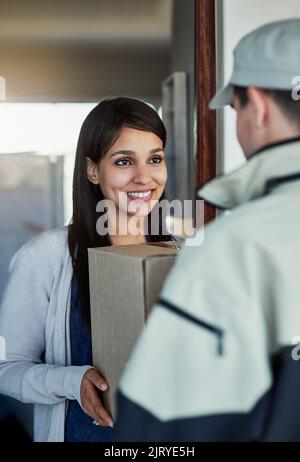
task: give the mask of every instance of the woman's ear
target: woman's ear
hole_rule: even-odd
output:
[[[86,157],[85,159],[86,161],[86,171],[88,180],[92,183],[96,185],[97,184],[99,184],[98,169],[98,168],[97,164],[93,162],[90,158]]]

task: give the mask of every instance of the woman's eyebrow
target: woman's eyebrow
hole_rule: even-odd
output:
[[[111,154],[109,157],[112,157],[116,155],[123,154],[121,155],[126,155],[130,156],[131,155],[135,155],[136,153],[134,151],[130,150],[120,150],[118,151],[117,151]]]
[[[109,156],[110,158],[116,155],[121,155],[119,154],[130,156],[136,155],[136,152],[131,150],[120,150],[113,153]],[[152,154],[163,151],[163,149],[161,146],[160,148],[151,149],[150,154]]]

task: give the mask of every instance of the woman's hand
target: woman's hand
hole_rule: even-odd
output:
[[[107,391],[109,387],[107,383],[103,377],[98,373],[96,369],[91,368],[86,371],[83,377],[81,385],[80,393],[81,403],[83,409],[85,413],[89,415],[91,418],[102,426],[108,426],[113,427],[113,421],[110,415],[108,414],[99,398],[98,390],[103,391]]]

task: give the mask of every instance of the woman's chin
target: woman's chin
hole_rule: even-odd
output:
[[[142,207],[142,209],[140,208],[135,209],[137,210],[131,210],[133,209],[128,210],[127,213],[130,218],[142,218],[146,217],[150,214],[152,209],[151,209],[147,207]]]
[[[126,208],[122,207],[119,207],[119,209],[122,213],[126,214],[131,217],[141,218],[149,215],[158,202],[158,200],[145,201],[141,201],[133,200],[128,203]]]

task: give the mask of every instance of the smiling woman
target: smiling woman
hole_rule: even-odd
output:
[[[87,166],[88,178],[92,183],[101,185],[101,189],[105,198],[113,201],[117,208],[117,212],[121,210],[125,219],[127,215],[137,214],[145,216],[149,214],[157,202],[162,196],[167,179],[167,171],[164,159],[163,142],[156,134],[149,132],[139,130],[125,126],[121,129],[119,137],[98,164],[91,161],[91,159],[87,158]],[[110,236],[111,242],[120,241],[120,236]],[[143,203],[144,207],[136,207],[134,202]],[[122,242],[130,240],[130,236],[122,237]]]
[[[9,281],[0,310],[0,334],[6,341],[6,358],[0,361],[0,393],[35,404],[34,433],[35,441],[110,441],[113,421],[101,402],[99,391],[104,392],[109,388],[109,384],[92,365],[89,282],[88,273],[88,248],[93,247],[141,243],[147,241],[171,240],[172,236],[163,234],[161,222],[158,235],[144,234],[143,226],[151,221],[155,205],[162,200],[167,177],[164,155],[166,136],[164,125],[155,110],[141,101],[122,97],[103,101],[91,111],[85,120],[81,129],[77,146],[73,185],[73,214],[70,226],[42,234],[22,247],[12,261]],[[96,224],[99,217],[96,206],[101,201],[110,201],[114,206],[116,213],[128,221],[135,215],[139,216],[141,227],[138,234],[98,234]]]
[[[164,198],[164,190],[167,179],[167,172],[163,151],[166,141],[166,131],[163,123],[155,110],[145,103],[135,99],[120,97],[105,100],[93,109],[84,121],[79,138],[76,156],[73,185],[73,216],[68,235],[69,249],[72,257],[74,270],[78,280],[80,300],[89,319],[89,294],[87,249],[90,247],[141,243],[147,241],[171,240],[171,236],[166,236],[161,233],[154,236],[144,234],[143,229],[146,220],[151,220],[151,212],[157,202]],[[114,203],[118,215],[122,214],[123,219],[128,220],[132,214],[144,216],[139,235],[132,236],[130,233],[121,235],[117,232],[112,235],[99,235],[96,228],[97,215],[96,211],[97,203],[107,199]]]

